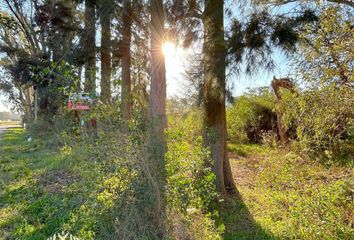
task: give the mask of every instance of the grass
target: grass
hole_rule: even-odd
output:
[[[0,121],[0,126],[7,126],[12,125],[10,126],[16,125],[20,125],[20,122],[18,121]]]
[[[354,234],[353,227],[354,223],[353,188],[353,163],[346,167],[333,165],[329,167],[315,162],[307,162],[295,154],[256,145],[229,145],[232,170],[242,199],[238,198],[232,199],[225,203],[225,211],[221,211],[221,218],[226,227],[225,239],[351,239]],[[240,221],[240,213],[244,215],[247,221]],[[239,227],[242,222],[247,223],[245,227]]]
[[[17,128],[7,132],[0,138],[0,151],[1,155],[0,164],[1,168],[0,175],[0,239],[45,239],[59,232],[68,231],[83,239],[93,239],[93,229],[95,218],[98,214],[102,217],[105,214],[87,206],[94,205],[96,198],[94,193],[98,192],[101,177],[93,164],[78,158],[72,153],[70,148],[53,149],[46,147],[40,140],[27,141],[28,135],[21,129]]]
[[[240,194],[230,198],[214,206],[219,213],[215,223],[224,226],[223,239],[350,239],[354,235],[353,226],[353,165],[345,166],[324,166],[318,163],[307,162],[295,154],[256,145],[229,145],[232,171]],[[114,230],[112,220],[109,193],[102,188],[107,179],[102,172],[101,165],[93,159],[84,159],[79,151],[87,151],[84,147],[73,149],[67,146],[59,148],[49,148],[40,140],[27,141],[28,135],[24,130],[17,128],[4,133],[0,139],[0,239],[45,239],[58,232],[67,231],[82,239],[110,239]]]

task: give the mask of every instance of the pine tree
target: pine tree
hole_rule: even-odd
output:
[[[84,44],[84,48],[86,57],[85,70],[85,83],[84,88],[85,92],[90,93],[95,93],[96,89],[96,46],[95,42],[96,34],[96,25],[95,27],[96,19],[95,11],[96,9],[96,2],[93,0],[85,0],[85,19]]]
[[[131,91],[131,51],[131,29],[132,21],[131,16],[132,18],[131,0],[124,0],[123,5],[123,13],[122,20],[123,28],[122,32],[123,36],[122,43],[122,92],[121,97],[123,116],[124,120],[129,120],[131,117],[132,100]]]
[[[101,38],[101,98],[103,102],[107,103],[111,102],[111,64],[111,22],[113,3],[112,1],[101,1],[99,9],[100,16],[102,29]]]

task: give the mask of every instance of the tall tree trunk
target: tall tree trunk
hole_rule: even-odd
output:
[[[164,57],[162,53],[162,48],[164,36],[164,17],[162,0],[150,0],[151,22],[150,21],[151,44],[151,79],[150,92],[149,109],[150,119],[152,126],[149,145],[150,149],[149,156],[151,163],[154,181],[156,181],[155,188],[154,190],[155,200],[152,207],[151,212],[155,213],[152,220],[159,233],[159,238],[163,240],[165,220],[164,222],[165,208],[164,188],[166,179],[165,166],[165,155],[166,147],[164,135],[164,129],[167,128],[166,109],[165,103],[166,99],[166,87],[165,64]]]
[[[150,106],[150,117],[154,124],[154,130],[156,135],[163,138],[164,134],[164,130],[167,126],[166,109],[165,103],[166,99],[166,87],[165,66],[165,62],[164,57],[162,53],[162,49],[164,36],[164,16],[163,9],[162,0],[151,0],[151,22],[150,26],[151,38],[151,77],[150,98],[149,102]]]
[[[224,26],[223,21],[224,19],[223,0],[205,0],[204,25],[204,89],[203,94],[204,98],[205,110],[204,124],[206,131],[204,135],[206,144],[210,146],[211,153],[214,165],[213,169],[216,176],[216,186],[218,191],[223,195],[235,192],[235,187],[231,172],[230,164],[227,153],[227,146],[226,113],[225,104],[226,82],[225,70],[226,66],[226,49],[224,37]]]
[[[86,60],[85,67],[86,65],[85,74],[85,78],[84,91],[88,93],[95,93],[96,87],[95,79],[96,77],[96,64],[95,37],[96,33],[95,28],[95,5],[94,0],[85,0],[85,24],[84,39],[84,43],[86,55]]]
[[[225,138],[223,142],[224,142],[224,159],[223,166],[224,180],[226,191],[231,194],[233,193],[237,193],[238,195],[238,192],[234,182],[229,159],[228,155],[227,144],[227,127],[226,116],[225,118],[225,126],[224,124],[225,131]]]
[[[131,117],[131,109],[132,105],[131,92],[131,76],[130,72],[131,58],[131,54],[130,50],[131,42],[131,0],[124,0],[123,15],[123,29],[122,50],[123,48],[122,57],[122,92],[121,97],[123,116],[124,120],[129,120]]]
[[[104,103],[111,103],[111,84],[110,80],[111,74],[111,21],[112,6],[111,8],[112,1],[103,1],[100,5],[100,16],[102,29],[101,36],[101,98]]]

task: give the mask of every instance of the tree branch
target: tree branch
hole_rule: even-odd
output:
[[[27,25],[23,20],[22,16],[18,15],[18,13],[12,6],[8,0],[5,0],[10,10],[14,15],[16,19],[17,19],[21,26],[23,31],[27,37],[27,39],[32,47],[32,52],[33,50],[35,54],[37,51],[35,43],[33,40],[29,31],[27,28]]]
[[[255,2],[268,4],[273,5],[284,5],[295,2],[300,1],[298,0],[274,0],[266,1],[260,0],[262,1],[257,1]],[[354,1],[352,0],[327,0],[327,1],[332,3],[343,4],[348,6],[354,8]]]
[[[344,4],[353,8],[354,8],[354,4],[353,0],[328,0],[326,1],[340,4]]]

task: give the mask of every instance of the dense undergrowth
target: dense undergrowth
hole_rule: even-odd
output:
[[[0,235],[5,239],[45,239],[56,233],[66,231],[82,239],[161,239],[161,234],[166,238],[189,239],[220,239],[221,229],[214,222],[207,210],[212,201],[218,198],[214,186],[214,176],[209,168],[203,166],[208,160],[208,152],[202,148],[201,141],[197,139],[193,142],[183,141],[183,132],[175,130],[168,133],[168,150],[166,158],[167,181],[166,189],[166,197],[161,197],[160,189],[156,187],[156,165],[148,160],[144,134],[138,131],[127,134],[101,128],[93,136],[83,135],[73,138],[65,133],[47,132],[48,136],[36,135],[34,127],[30,133],[17,129],[6,134],[1,141],[1,189],[0,204],[1,210]],[[165,209],[164,223],[160,225],[163,229],[157,228],[155,207],[158,201]],[[31,134],[33,141],[27,140]]]
[[[269,238],[282,239],[351,239],[354,233],[353,228],[353,212],[354,208],[353,201],[353,161],[346,166],[340,164],[324,165],[318,162],[305,160],[294,153],[283,150],[272,149],[257,145],[230,145],[228,149],[237,154],[233,162],[233,173],[238,183],[238,188],[242,195],[243,200],[255,222],[267,233]],[[231,231],[227,231],[228,239],[241,239]],[[228,218],[235,219],[235,216],[225,213]]]
[[[223,200],[218,198],[213,186],[214,176],[209,168],[204,164],[208,159],[208,152],[202,147],[200,138],[191,142],[182,131],[172,130],[168,133],[168,140],[166,194],[166,222],[164,231],[166,238],[175,239],[350,239],[353,234],[353,163],[344,166],[325,166],[317,162],[307,162],[296,154],[256,145],[229,145],[232,169],[240,195]],[[39,138],[28,141],[29,133],[17,128],[5,134],[1,140],[1,156],[0,235],[2,239],[45,239],[57,232],[66,231],[82,239],[155,239],[157,232],[148,206],[157,198],[147,178],[149,166],[144,161],[144,149],[135,145],[136,141],[142,139],[136,136],[133,140],[123,136],[114,142],[111,135],[100,133],[108,139],[101,138],[78,140],[67,144],[48,147],[44,140]],[[105,145],[99,144],[103,140]]]

